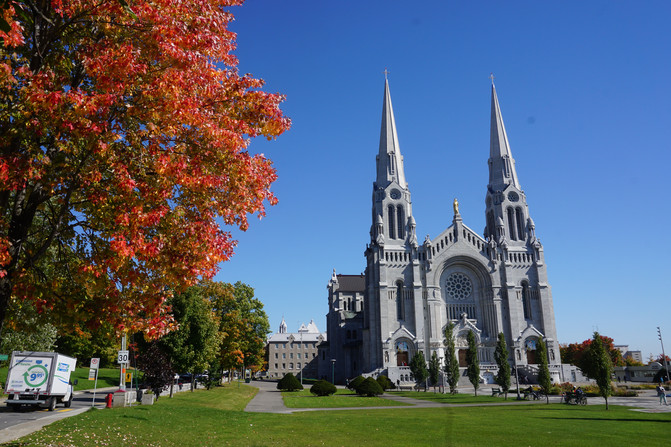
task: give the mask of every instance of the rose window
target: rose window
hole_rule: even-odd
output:
[[[472,284],[470,279],[465,275],[461,273],[453,273],[447,278],[446,283],[446,292],[452,299],[457,300],[465,300],[471,295],[472,291]]]

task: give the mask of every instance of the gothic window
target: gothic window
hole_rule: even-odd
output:
[[[516,210],[517,232],[519,239],[522,240],[524,239],[525,229],[523,214],[522,209],[518,207]]]
[[[403,207],[399,205],[397,208],[397,216],[398,234],[398,238],[402,240],[405,236],[404,231],[404,226],[405,220],[404,215],[404,211]]]
[[[508,226],[510,234],[510,239],[514,241],[515,240],[517,240],[516,233],[515,217],[513,207],[508,207],[507,210]]]
[[[522,282],[522,296],[523,306],[524,318],[528,320],[532,319],[531,310],[531,302],[530,297],[529,286],[527,282]]]
[[[395,239],[395,210],[393,206],[394,205],[389,205],[388,210],[388,220],[389,235],[390,239]]]
[[[495,238],[496,234],[496,230],[495,226],[494,215],[493,211],[490,210],[487,214],[487,221],[488,233],[491,238]]]
[[[396,283],[396,293],[397,320],[404,320],[404,307],[403,293],[404,289],[402,280]]]
[[[464,300],[470,297],[473,289],[472,282],[467,276],[462,273],[457,272],[451,274],[446,281],[446,290],[448,295],[454,300]]]

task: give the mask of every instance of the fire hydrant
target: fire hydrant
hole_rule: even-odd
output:
[[[105,402],[106,400],[106,408],[112,408],[113,395],[114,394],[110,393],[106,396]]]

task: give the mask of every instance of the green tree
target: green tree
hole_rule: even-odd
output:
[[[454,324],[450,322],[445,329],[445,340],[444,342],[446,347],[445,354],[445,363],[444,370],[448,384],[450,388],[450,393],[455,394],[457,391],[457,387],[460,376],[459,364],[456,355],[455,341],[453,332],[454,328]]]
[[[176,295],[170,300],[171,310],[174,319],[179,327],[160,339],[162,350],[168,355],[174,368],[181,373],[192,372],[192,386],[195,381],[195,375],[208,369],[217,356],[220,342],[218,327],[218,323],[215,319],[211,303],[204,298],[204,291],[201,285],[191,287],[184,292]]]
[[[374,379],[372,377],[368,377],[358,384],[357,388],[355,390],[358,395],[366,396],[371,397],[383,394],[383,390],[379,383]]]
[[[427,367],[425,358],[422,351],[418,350],[413,356],[411,360],[409,365],[411,372],[412,376],[416,382],[418,386],[424,382],[428,376],[429,373]]]
[[[498,367],[498,371],[495,379],[496,383],[500,386],[504,393],[504,396],[507,401],[507,396],[511,383],[511,369],[508,360],[508,355],[509,355],[504,334],[502,332],[498,334],[497,344],[495,351],[495,360]]]
[[[221,342],[219,349],[219,363],[225,369],[250,368],[254,371],[261,369],[265,362],[265,347],[267,335],[270,331],[270,328],[267,315],[263,309],[263,303],[258,299],[254,297],[254,289],[250,286],[240,282],[233,285],[226,283],[210,282],[205,285],[205,295],[210,300],[213,309],[219,321],[219,335]]]
[[[440,372],[440,361],[437,355],[436,351],[434,351],[429,362],[429,378],[433,387],[434,387],[434,393],[439,380]]]
[[[467,336],[468,346],[466,354],[467,369],[467,373],[470,383],[473,385],[475,392],[476,397],[479,386],[480,374],[480,370],[478,356],[478,346],[473,331],[469,331]]]
[[[542,391],[546,396],[546,403],[550,404],[549,403],[549,397],[548,395],[552,386],[550,374],[548,366],[547,351],[546,345],[544,341],[540,339],[537,345],[537,352],[539,372],[538,373],[538,382],[540,386]]]
[[[595,331],[592,341],[585,355],[585,361],[588,366],[587,371],[583,370],[588,376],[596,381],[599,389],[599,394],[605,399],[607,411],[608,409],[608,396],[612,394],[611,382],[611,378],[613,370],[613,365],[612,360],[605,345],[599,333]]]

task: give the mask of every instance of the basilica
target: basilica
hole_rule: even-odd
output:
[[[498,333],[505,334],[511,365],[532,382],[537,372],[537,342],[542,339],[547,343],[549,368],[554,382],[563,379],[562,375],[551,291],[548,281],[543,248],[538,237],[525,194],[517,175],[494,84],[491,88],[490,152],[488,161],[489,181],[484,194],[486,224],[484,234],[479,235],[463,222],[455,198],[451,225],[433,239],[417,240],[417,223],[413,217],[411,193],[406,180],[388,82],[385,78],[379,151],[376,157],[376,173],[372,191],[372,218],[369,242],[365,249],[366,265],[364,273],[359,275],[338,274],[334,270],[328,284],[327,340],[319,346],[319,375],[339,383],[361,374],[385,374],[395,383],[412,383],[408,363],[415,353],[422,350],[427,361],[435,351],[442,362],[444,355],[444,330],[449,321],[455,324],[454,332],[460,365],[465,368],[466,335],[470,330],[478,341],[482,381],[491,384],[497,368],[493,357]]]

